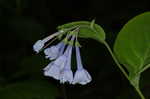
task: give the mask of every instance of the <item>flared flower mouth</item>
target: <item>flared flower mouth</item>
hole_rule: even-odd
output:
[[[49,58],[47,59],[53,60],[57,58],[62,55],[65,47],[65,44],[62,42],[61,42],[58,44],[45,49],[44,52],[46,56],[46,58]]]
[[[44,71],[44,75],[50,77],[51,77],[55,79],[60,81],[60,83],[78,84],[84,85],[90,82],[91,82],[92,79],[90,75],[87,70],[83,68],[80,52],[80,45],[77,38],[78,34],[78,28],[75,29],[70,31],[64,32],[66,31],[60,31],[53,34],[47,37],[42,40],[38,40],[33,46],[33,50],[38,53],[43,49],[45,48],[45,50],[44,51],[45,57],[52,61],[43,69]],[[74,75],[73,72],[71,69],[71,63],[72,49],[75,48],[76,50],[77,69],[77,70]],[[55,45],[53,45],[47,48],[44,47],[48,45],[45,44],[50,40],[54,38],[60,38],[64,37],[65,34],[65,38],[57,44]]]
[[[87,69],[86,71],[83,67],[83,69],[78,69],[75,74],[74,79],[72,83],[73,84],[79,84],[84,85],[90,82],[91,82],[92,79],[90,75],[87,71]]]
[[[91,82],[92,79],[90,75],[87,70],[84,69],[82,63],[80,53],[79,47],[77,45],[76,49],[76,53],[77,67],[77,71],[75,73],[74,79],[72,84],[79,84],[84,85],[90,82]]]

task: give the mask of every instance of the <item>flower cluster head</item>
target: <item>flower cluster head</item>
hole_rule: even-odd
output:
[[[78,28],[76,28],[76,29],[64,31],[64,30],[57,32],[41,40],[38,40],[33,46],[33,50],[38,53],[42,50],[44,50],[45,58],[46,58],[52,61],[43,69],[45,77],[46,76],[51,77],[55,79],[60,81],[60,83],[66,83],[66,82],[70,84],[79,84],[84,85],[90,82],[91,82],[92,79],[90,75],[86,69],[84,69],[81,58],[80,51],[80,45],[78,41]],[[74,47],[76,52],[77,69],[75,73],[74,74],[71,68],[72,51]],[[47,42],[51,40],[54,41],[51,39],[56,39],[57,37],[60,41],[60,38],[65,38],[58,43],[58,44],[47,47],[46,43],[47,44],[48,44]]]

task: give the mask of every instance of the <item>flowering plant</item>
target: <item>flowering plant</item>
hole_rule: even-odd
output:
[[[67,31],[62,30],[49,36],[49,37],[44,38],[43,40],[39,40],[34,44],[33,49],[38,53],[44,47],[45,43],[52,39],[57,38],[61,39],[64,35],[65,36],[64,39],[57,44],[49,47],[44,50],[46,57],[47,58],[52,61],[44,68],[44,75],[47,76],[51,77],[57,80],[60,80],[60,83],[64,83],[67,82],[71,84],[80,84],[84,85],[90,82],[92,79],[90,75],[86,69],[84,69],[82,63],[80,53],[80,45],[77,38],[78,38],[78,36],[79,28],[74,28],[76,29],[72,29],[66,30]],[[72,49],[75,48],[76,50],[77,69],[77,70],[74,75],[71,69],[71,63]]]
[[[138,93],[140,95],[141,99],[145,99],[145,98],[141,92],[139,86],[139,84],[141,73],[148,69],[150,66],[150,60],[149,62],[150,54],[150,43],[149,45],[150,39],[150,31],[149,24],[150,26],[150,21],[146,21],[150,16],[149,12],[146,13],[142,14],[134,18],[127,23],[119,33],[115,42],[114,47],[114,51],[113,53],[111,49],[106,41],[105,37],[105,33],[101,26],[97,25],[94,20],[92,22],[82,21],[69,23],[58,27],[59,31],[47,37],[42,40],[38,40],[34,45],[33,48],[38,54],[44,47],[44,51],[46,58],[47,58],[52,61],[52,62],[47,65],[44,69],[44,76],[48,76],[60,81],[60,83],[64,83],[67,82],[70,84],[79,84],[84,85],[92,81],[92,78],[88,71],[83,67],[83,64],[81,59],[80,50],[81,46],[78,40],[78,38],[92,38],[105,45],[114,60],[121,71]],[[71,63],[72,49],[75,48],[76,52],[77,69],[75,73],[72,72],[71,67]],[[46,43],[50,40],[55,39],[53,38],[57,38],[62,41],[53,46],[47,47]],[[125,69],[126,67],[127,71]],[[124,66],[125,68],[122,67]]]

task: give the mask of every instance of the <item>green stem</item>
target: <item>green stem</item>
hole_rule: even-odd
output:
[[[138,93],[141,98],[141,99],[145,99],[145,98],[140,89],[135,87],[134,86],[135,89]]]
[[[125,76],[128,80],[129,80],[129,79],[128,75],[124,69],[120,64],[113,53],[111,49],[107,43],[108,42],[103,42],[106,47],[110,53],[115,62],[121,71]]]
[[[129,76],[128,75],[124,69],[120,64],[117,59],[113,53],[111,49],[107,43],[107,42],[104,41],[103,43],[106,47],[110,53],[113,59],[117,65],[118,67],[124,75],[128,80],[130,82]],[[133,86],[141,98],[141,99],[145,99],[144,95],[142,93],[139,88],[138,88],[133,85]]]

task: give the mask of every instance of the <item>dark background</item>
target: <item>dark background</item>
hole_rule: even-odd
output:
[[[51,78],[44,77],[42,69],[50,62],[45,59],[43,53],[37,55],[32,49],[33,44],[38,40],[43,38],[57,31],[56,28],[59,25],[64,24],[68,22],[84,20],[89,21],[96,18],[96,23],[102,26],[106,33],[108,43],[113,47],[113,44],[117,34],[126,22],[130,19],[139,14],[150,10],[150,1],[148,0],[109,0],[0,0],[0,66],[0,99],[64,99],[64,86],[65,88],[68,99],[139,99],[139,97],[133,88],[121,73],[112,59],[107,50],[103,45],[93,40],[89,39],[84,40],[80,38],[82,47],[81,52],[84,66],[90,73],[93,79],[92,82],[84,86],[78,85],[73,86],[68,84],[62,85],[57,81]],[[146,97],[146,99],[150,99],[150,82],[149,78],[150,72],[148,69],[142,76],[141,84],[140,85],[142,91]]]

